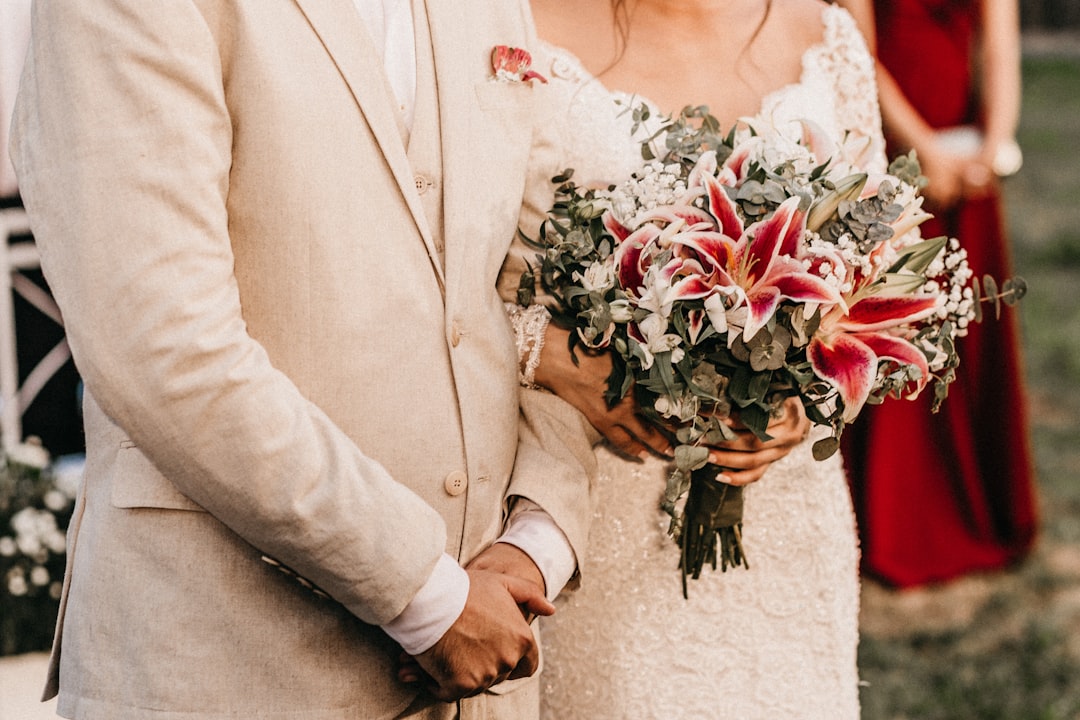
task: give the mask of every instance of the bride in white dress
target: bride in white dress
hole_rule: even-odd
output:
[[[583,582],[553,617],[544,619],[543,716],[549,720],[646,718],[841,719],[858,717],[858,552],[854,517],[839,454],[824,462],[813,461],[810,450],[816,431],[746,488],[743,540],[751,567],[719,572],[706,568],[699,580],[690,580],[688,601],[682,597],[675,544],[667,535],[668,517],[658,508],[669,466],[655,457],[634,463],[606,448],[599,448],[600,475],[588,557],[580,558]],[[658,113],[673,113],[687,104],[707,104],[725,128],[741,117],[756,116],[779,127],[806,117],[836,138],[864,135],[870,146],[868,170],[883,171],[885,167],[871,56],[846,11],[814,0],[751,1],[641,0],[634,2],[534,0],[533,7],[547,57],[538,57],[534,69],[548,78],[549,138],[561,155],[558,164],[537,170],[549,177],[570,166],[578,184],[607,184],[623,180],[642,163],[638,144],[631,139],[629,106],[647,101]],[[599,395],[572,388],[564,336],[551,328],[534,379],[584,409],[597,426]],[[644,445],[626,433],[633,421],[610,421],[605,432],[621,447],[637,455]],[[552,201],[549,194],[534,198],[532,233]],[[502,282],[516,282],[522,265],[509,263]],[[738,478],[744,482],[761,474],[749,471]]]

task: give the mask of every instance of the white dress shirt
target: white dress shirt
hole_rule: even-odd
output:
[[[383,63],[389,84],[398,102],[398,109],[407,129],[411,129],[414,116],[416,85],[415,38],[411,0],[354,0],[374,43],[382,48]]]
[[[432,575],[400,615],[382,628],[408,652],[415,655],[427,650],[440,639],[460,615],[465,605],[469,589],[468,575],[453,557],[445,553],[437,563]],[[381,47],[385,72],[406,129],[412,130],[417,80],[415,38],[411,0],[353,0],[376,46]],[[553,599],[571,577],[577,565],[573,551],[565,535],[546,512],[533,503],[519,498],[515,504],[508,526],[499,540],[517,547],[528,554],[537,565],[544,579],[548,597]]]

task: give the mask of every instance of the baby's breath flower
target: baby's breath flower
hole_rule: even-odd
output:
[[[36,565],[31,569],[30,576],[30,580],[31,584],[39,587],[43,587],[49,584],[50,580],[48,569],[41,565]]]
[[[70,501],[66,495],[57,489],[51,489],[44,494],[43,501],[47,509],[58,512],[66,508]]]
[[[16,444],[6,450],[8,461],[39,470],[48,466],[49,460],[49,454],[36,438],[30,438],[25,442]]]
[[[21,597],[26,595],[29,589],[27,584],[25,575],[21,567],[16,567],[7,575],[7,589],[9,594],[14,597]]]

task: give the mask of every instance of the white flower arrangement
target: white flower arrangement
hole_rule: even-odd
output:
[[[51,640],[62,587],[66,556],[66,530],[73,511],[76,484],[52,471],[49,453],[33,439],[0,453],[0,655],[47,649]]]

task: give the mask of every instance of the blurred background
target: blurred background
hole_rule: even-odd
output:
[[[1018,140],[1024,154],[1023,168],[1003,184],[1016,273],[1028,281],[1029,294],[1018,307],[1023,333],[1041,518],[1039,538],[1034,553],[1011,571],[966,577],[939,586],[895,592],[864,580],[860,658],[863,716],[867,720],[1077,720],[1080,716],[1080,149],[1080,3],[1075,0],[1030,0],[1021,2],[1023,33],[1023,105]]]
[[[1033,554],[1008,571],[969,576],[938,585],[898,591],[864,580],[861,655],[863,717],[869,720],[1080,720],[1080,256],[1080,0],[1020,0],[1023,32],[1023,106],[1018,140],[1025,156],[1022,170],[1004,181],[1009,233],[1016,271],[1027,280],[1030,292],[1018,308],[1023,333],[1041,518],[1039,538]],[[3,445],[29,462],[18,471],[0,471],[0,535],[14,539],[6,545],[0,536],[0,683],[0,719],[23,720],[36,716],[34,707],[44,673],[46,648],[51,635],[62,552],[48,552],[49,532],[64,529],[70,510],[72,460],[41,469],[33,449],[15,447],[9,434]],[[20,408],[21,435],[38,437],[51,459],[77,457],[82,448],[78,375],[64,353],[62,329],[51,319],[44,283],[24,245],[33,240],[14,218],[20,203],[10,187],[0,192],[0,218],[10,218],[3,258],[16,287],[0,283],[14,318],[14,347],[0,346],[0,361],[21,385],[33,385],[33,397]],[[24,548],[13,543],[19,532],[6,526],[27,502],[53,518],[38,514],[35,527],[51,573],[38,585],[26,574],[25,588],[8,582]],[[3,32],[29,4],[20,0],[0,0],[0,70],[20,49]],[[11,76],[0,71],[0,113],[10,112]],[[33,371],[45,359],[49,377]]]

